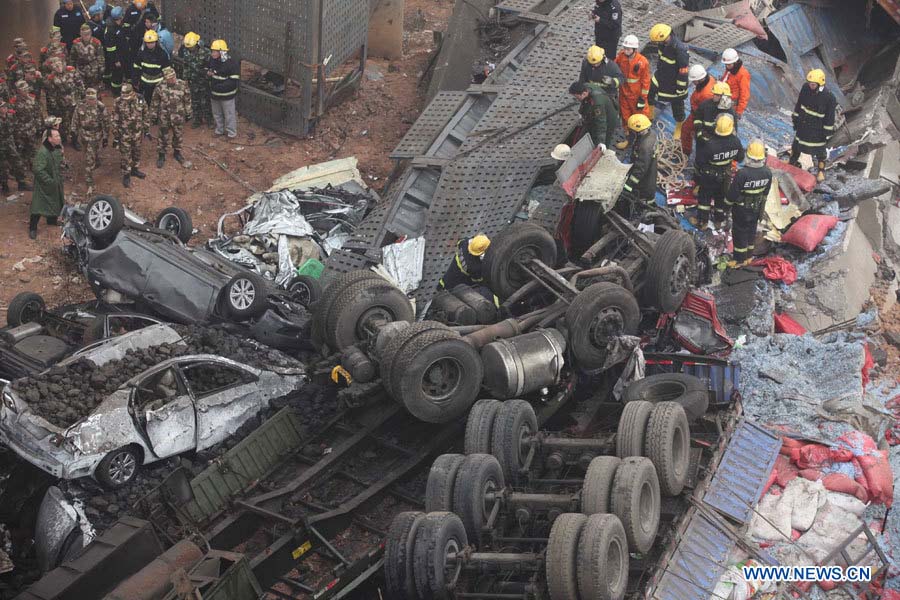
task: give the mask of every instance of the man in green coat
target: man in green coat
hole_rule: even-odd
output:
[[[619,121],[618,109],[607,93],[599,86],[590,86],[581,82],[574,82],[569,89],[569,93],[580,102],[579,111],[582,121],[579,137],[589,132],[593,142],[604,151],[613,144],[617,125]]]
[[[61,172],[62,154],[62,143],[59,129],[45,129],[44,139],[36,154],[33,165],[34,179],[34,188],[30,210],[29,236],[33,241],[37,237],[37,225],[41,216],[45,216],[48,225],[57,225],[57,219],[62,209],[64,203],[63,180]]]

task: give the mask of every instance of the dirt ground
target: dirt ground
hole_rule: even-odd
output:
[[[329,109],[312,135],[304,140],[276,133],[239,118],[237,139],[231,140],[214,136],[211,128],[185,128],[184,156],[193,166],[185,169],[169,156],[163,169],[156,169],[156,141],[144,140],[141,169],[148,175],[143,181],[133,177],[130,190],[122,187],[118,151],[109,146],[100,152],[102,163],[95,173],[95,193],[115,194],[137,213],[150,219],[165,207],[175,205],[188,210],[198,231],[194,243],[201,244],[214,234],[219,215],[243,206],[251,192],[198,152],[199,150],[226,166],[232,174],[256,190],[267,189],[276,177],[299,167],[337,158],[356,156],[364,179],[379,193],[394,164],[388,156],[422,109],[425,101],[419,81],[434,47],[432,30],[444,30],[454,4],[448,0],[407,0],[404,18],[404,52],[401,60],[370,59],[359,91],[353,97]],[[25,290],[43,294],[49,306],[91,298],[90,290],[64,254],[60,228],[39,224],[37,241],[28,239],[27,230],[31,192],[15,193],[15,183],[10,181],[13,193],[0,199],[0,273],[5,284],[0,289],[0,322],[5,323],[6,307],[13,296]],[[65,193],[68,204],[86,202],[82,152],[66,147]],[[107,94],[102,98],[109,108],[113,99]]]

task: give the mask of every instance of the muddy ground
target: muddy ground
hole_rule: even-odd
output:
[[[144,140],[141,169],[147,173],[146,180],[132,179],[131,189],[122,188],[118,152],[110,146],[100,152],[102,164],[95,173],[95,192],[115,194],[139,214],[151,219],[164,207],[175,205],[188,210],[199,233],[194,243],[202,243],[213,234],[220,214],[242,207],[251,192],[199,152],[223,164],[236,177],[258,191],[269,187],[274,179],[293,169],[327,160],[355,156],[366,182],[379,192],[394,166],[388,155],[424,107],[423,87],[418,84],[434,47],[432,30],[444,30],[454,3],[447,0],[407,0],[405,8],[404,54],[400,61],[368,60],[367,73],[358,92],[340,105],[330,108],[306,140],[278,134],[239,118],[237,139],[231,140],[214,136],[211,129],[186,127],[184,155],[193,165],[188,170],[169,157],[163,169],[156,169],[156,142]],[[6,308],[12,297],[23,290],[42,293],[50,306],[89,298],[92,294],[62,252],[61,230],[41,223],[36,242],[26,236],[31,193],[18,194],[12,181],[13,194],[0,198],[0,273],[5,284],[0,289],[0,322],[5,323]],[[86,189],[83,170],[83,153],[66,146],[65,192],[68,203],[84,202]],[[109,108],[113,101],[107,93],[102,99]]]

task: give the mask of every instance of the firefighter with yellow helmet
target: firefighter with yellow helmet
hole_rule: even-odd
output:
[[[817,179],[820,183],[825,177],[825,163],[827,156],[827,143],[834,134],[837,102],[833,94],[825,88],[826,78],[824,71],[820,69],[813,69],[807,74],[806,83],[801,90],[792,117],[795,135],[791,150],[790,165],[799,166],[800,154],[808,154],[817,159]]]

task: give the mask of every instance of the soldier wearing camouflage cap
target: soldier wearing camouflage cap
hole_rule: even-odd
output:
[[[98,156],[101,147],[107,147],[109,134],[109,122],[105,106],[98,98],[98,91],[93,88],[87,88],[84,102],[76,107],[73,117],[72,124],[73,132],[85,150],[85,178],[87,186],[87,196],[92,195],[94,186],[93,172],[99,164]]]
[[[174,159],[183,164],[184,159],[181,153],[183,136],[184,124],[192,118],[192,108],[190,91],[186,82],[177,78],[174,70],[171,66],[162,69],[163,82],[156,87],[150,107],[150,114],[153,121],[159,123],[157,168],[162,168],[165,162],[166,151],[168,146],[168,139],[171,133]]]
[[[23,191],[31,189],[25,181],[25,167],[16,147],[15,140],[14,125],[15,111],[6,102],[0,101],[0,189],[5,195],[10,192],[7,180],[11,174],[18,183],[18,190]]]
[[[85,86],[81,77],[74,67],[67,65],[59,58],[51,60],[53,71],[47,78],[48,94],[48,111],[62,119],[60,132],[62,140],[66,141],[71,133],[71,121],[75,108],[84,95]],[[79,151],[80,146],[76,137],[72,136],[71,140],[74,148]],[[50,111],[50,104],[54,110]]]
[[[80,27],[80,37],[72,42],[69,53],[69,61],[79,72],[86,86],[96,87],[100,84],[104,68],[103,48],[100,41],[93,36],[92,29],[89,24],[85,23]]]
[[[192,128],[199,128],[204,122],[209,126],[213,126],[213,121],[211,103],[210,78],[207,72],[207,66],[210,56],[210,50],[202,41],[199,35],[194,32],[188,32],[184,37],[182,44],[179,50],[178,57],[182,67],[182,77],[188,83],[191,95],[193,119]]]
[[[141,95],[136,93],[130,83],[126,83],[122,85],[120,97],[116,99],[113,111],[114,143],[119,146],[124,187],[130,187],[131,175],[143,179],[146,175],[139,170],[142,138],[149,132],[149,119],[148,108]]]
[[[41,107],[35,95],[31,92],[31,88],[26,80],[21,80],[16,83],[16,95],[10,99],[10,105],[15,109],[14,130],[17,147],[21,158],[26,165],[32,162],[37,145],[41,127]]]

